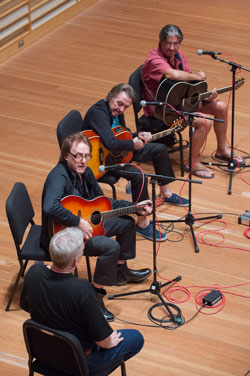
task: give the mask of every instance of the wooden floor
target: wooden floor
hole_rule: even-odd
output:
[[[15,181],[23,181],[29,190],[36,213],[35,220],[40,223],[40,209],[41,191],[45,177],[57,161],[59,152],[56,137],[56,125],[70,109],[77,109],[83,114],[97,100],[104,97],[112,86],[120,82],[127,82],[130,73],[142,63],[148,51],[157,46],[158,34],[161,27],[168,23],[179,24],[185,36],[182,48],[187,55],[193,71],[205,70],[209,88],[220,88],[231,84],[231,71],[228,65],[214,60],[209,56],[196,56],[197,49],[222,51],[226,60],[234,59],[244,67],[250,68],[249,27],[250,2],[246,0],[219,0],[211,2],[194,0],[174,2],[163,0],[102,0],[1,65],[0,70],[0,177],[0,188],[1,194],[0,213],[1,248],[0,299],[0,363],[1,375],[21,376],[28,374],[26,362],[27,357],[22,335],[22,323],[29,316],[18,307],[20,288],[16,295],[10,312],[4,311],[11,287],[15,279],[18,268],[13,242],[5,215],[5,201]],[[223,213],[222,221],[213,224],[195,223],[193,227],[197,236],[201,231],[221,229],[219,234],[213,232],[205,237],[206,242],[213,244],[223,242],[219,247],[199,244],[200,253],[195,253],[189,226],[183,223],[176,223],[166,242],[162,243],[157,257],[158,281],[163,281],[182,275],[180,285],[188,288],[190,299],[184,293],[175,295],[176,299],[186,301],[177,304],[187,322],[197,311],[194,297],[205,288],[221,286],[226,306],[217,314],[215,309],[205,309],[192,321],[174,330],[153,327],[147,316],[148,309],[159,300],[154,294],[146,293],[107,302],[107,306],[117,316],[112,328],[137,328],[144,334],[145,345],[140,354],[127,363],[128,376],[138,375],[205,376],[244,376],[250,369],[250,242],[243,234],[246,226],[238,224],[238,216],[250,209],[250,172],[247,168],[240,174],[234,172],[232,182],[232,194],[228,196],[229,173],[214,167],[215,178],[192,186],[192,213]],[[250,93],[250,74],[242,70],[240,75],[245,78],[245,85],[236,92],[235,128],[234,147],[248,155],[249,151]],[[130,262],[130,266],[136,268],[152,266],[152,242],[137,237],[137,259]],[[184,209],[167,206],[157,209],[158,219],[177,219],[188,214]],[[109,294],[147,289],[152,282],[152,278],[141,285],[107,288]],[[211,131],[202,159],[209,162],[216,147],[215,136]],[[174,169],[179,178],[179,158],[177,154],[170,154]],[[134,130],[134,120],[131,108],[126,113],[127,125]],[[119,199],[125,197],[125,181],[120,181],[117,187]],[[182,182],[177,181],[171,184],[172,191],[178,193],[183,186]],[[86,277],[85,261],[80,266],[80,277]],[[152,311],[157,318],[165,316],[166,310]],[[188,197],[188,185],[184,184],[182,195]],[[231,140],[231,119],[227,138]],[[222,94],[221,98],[228,101],[228,94]],[[103,186],[106,194],[110,196],[110,190]],[[187,128],[182,135],[187,139]]]

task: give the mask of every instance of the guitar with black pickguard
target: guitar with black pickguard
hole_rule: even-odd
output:
[[[155,106],[155,112],[154,116],[158,119],[162,121],[168,126],[172,124],[179,115],[173,111],[169,110],[172,108],[167,105],[169,104],[175,109],[180,111],[191,112],[199,112],[199,103],[203,100],[207,98],[211,95],[212,91],[207,91],[207,81],[193,81],[187,82],[179,81],[175,81],[168,79],[164,79],[160,84],[157,90],[156,95],[156,101],[160,102],[164,102],[167,104],[163,106]],[[243,85],[246,79],[243,78],[239,78],[235,83],[235,89],[237,89]],[[229,86],[216,90],[218,94],[221,94],[232,90],[232,86]]]

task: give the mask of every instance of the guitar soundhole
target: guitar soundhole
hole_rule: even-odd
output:
[[[199,99],[199,94],[194,93],[190,98],[190,104],[193,105],[197,104],[197,103]]]
[[[108,165],[109,165],[122,162],[123,158],[125,158],[126,157],[128,153],[124,152],[117,151],[113,151],[111,154],[106,157],[105,164]]]
[[[91,216],[91,222],[93,225],[97,225],[101,222],[102,216],[100,212],[98,211],[94,211]]]

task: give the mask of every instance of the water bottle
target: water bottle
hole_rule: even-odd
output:
[[[132,203],[132,196],[131,185],[131,181],[128,181],[127,185],[126,186],[126,199],[127,201],[131,201]]]

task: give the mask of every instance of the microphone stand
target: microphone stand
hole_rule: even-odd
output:
[[[157,222],[162,223],[170,223],[183,222],[188,225],[189,225],[193,240],[194,243],[195,253],[199,253],[199,248],[196,240],[193,228],[193,225],[195,221],[211,219],[218,219],[222,218],[222,215],[220,214],[214,216],[210,216],[201,218],[194,218],[191,208],[192,208],[192,185],[191,187],[192,177],[192,128],[193,118],[196,117],[200,117],[204,118],[204,116],[199,115],[195,113],[185,112],[177,110],[179,111],[177,112],[187,116],[186,121],[188,123],[189,127],[189,180],[188,178],[189,186],[189,206],[188,213],[185,217],[184,219],[174,220],[161,220]],[[223,120],[217,119],[216,118],[217,121],[224,122]],[[206,117],[205,116],[206,119],[210,119],[212,118]]]
[[[235,76],[237,68],[243,69],[244,70],[250,72],[250,70],[238,64],[231,61],[228,61],[217,57],[215,53],[210,55],[213,59],[226,63],[231,66],[232,76],[232,108],[231,129],[231,153],[230,158],[227,165],[230,175],[229,176],[229,182],[228,195],[232,195],[232,179],[233,173],[235,169],[238,165],[236,161],[235,161],[233,157],[234,155],[234,134],[235,102]],[[205,164],[216,166],[224,166],[225,168],[225,163],[212,163],[202,162]],[[241,168],[242,167],[250,167],[250,165],[246,166],[244,165],[246,164],[239,164]]]
[[[155,215],[156,207],[156,192],[155,188],[156,182],[156,178],[161,179],[166,178],[166,176],[160,175],[149,174],[145,174],[146,177],[151,177],[150,185],[152,183],[152,193],[153,213],[152,211],[153,217],[153,250],[153,281],[149,289],[145,289],[143,290],[125,293],[112,295],[108,295],[108,299],[111,300],[116,298],[138,294],[149,292],[155,295],[157,295],[162,304],[167,311],[171,321],[176,325],[181,325],[183,322],[181,316],[181,310],[176,306],[174,304],[168,303],[162,297],[160,292],[162,287],[164,287],[168,285],[173,284],[181,280],[182,278],[180,275],[173,279],[167,282],[162,284],[157,281],[157,277],[156,254],[156,213]],[[196,180],[189,180],[190,185],[192,183],[197,183],[201,184],[203,182]],[[183,179],[181,178],[177,179],[173,178],[175,180],[188,181],[187,179]],[[171,307],[175,312],[175,313],[171,311]],[[133,174],[133,173],[138,174],[135,172],[129,172]]]

